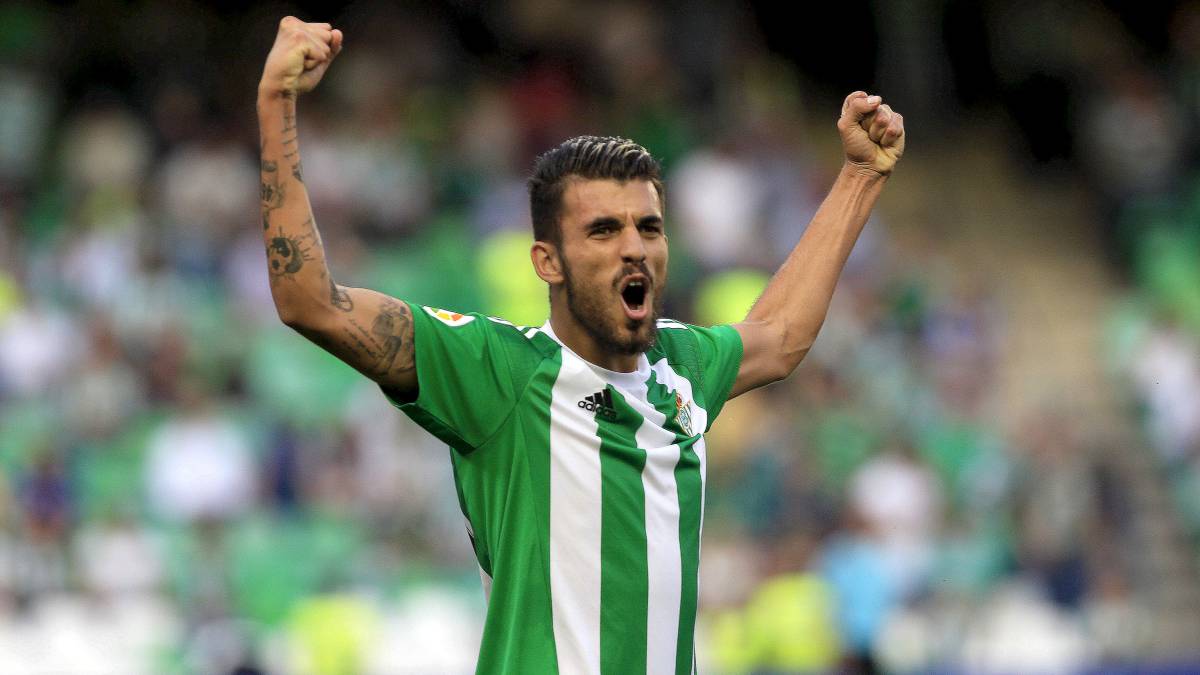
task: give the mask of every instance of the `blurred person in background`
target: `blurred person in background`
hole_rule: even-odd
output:
[[[531,253],[534,270],[550,287],[551,319],[539,329],[516,326],[504,320],[413,305],[371,290],[341,286],[332,279],[308,199],[299,153],[296,98],[316,86],[343,45],[340,29],[283,18],[259,85],[262,227],[273,298],[282,321],[375,381],[394,404],[451,447],[456,484],[490,603],[478,663],[479,672],[680,672],[694,668],[693,638],[704,472],[704,433],[727,399],[789,376],[815,341],[846,259],[904,146],[903,120],[877,97],[858,91],[845,98],[838,124],[846,156],[842,172],[795,249],[741,324],[702,328],[659,318],[666,281],[667,249],[659,165],[644,148],[624,139],[587,136],[568,140],[539,158],[529,185],[535,240]]]

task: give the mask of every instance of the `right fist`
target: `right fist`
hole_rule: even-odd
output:
[[[267,58],[260,84],[260,91],[271,94],[295,95],[308,92],[316,86],[333,60],[341,50],[343,37],[341,30],[333,29],[329,23],[306,23],[289,15],[281,20],[275,41]]]

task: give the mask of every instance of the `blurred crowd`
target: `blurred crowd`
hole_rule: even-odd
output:
[[[182,672],[469,672],[473,667],[484,603],[453,486],[446,449],[392,408],[372,384],[281,325],[271,302],[258,217],[254,85],[278,18],[251,9],[233,24],[201,6],[151,2],[86,17],[38,4],[0,7],[0,480],[0,672]],[[871,221],[851,258],[820,340],[795,377],[732,402],[711,433],[698,647],[708,672],[926,672],[940,668],[1054,673],[1142,658],[1150,642],[1122,548],[1129,505],[1083,421],[1051,406],[1015,429],[1000,427],[995,397],[1006,330],[1004,298],[945,253],[937,237],[895,236],[884,211]],[[305,181],[337,280],[420,302],[538,325],[546,316],[544,288],[528,268],[528,209],[524,178],[535,154],[579,132],[634,137],[664,161],[672,252],[668,316],[703,324],[737,320],[801,233],[831,181],[837,159],[816,155],[804,114],[831,120],[839,100],[812,94],[794,68],[762,45],[748,11],[719,4],[683,19],[646,4],[518,3],[494,12],[357,5],[338,20],[348,43],[320,89],[298,107]],[[1137,290],[1159,300],[1117,317],[1112,360],[1144,405],[1145,426],[1166,463],[1200,486],[1200,184],[1183,181],[1200,109],[1200,14],[1180,9],[1169,69],[1122,54],[1086,111],[1095,200],[1128,255]],[[997,78],[1013,83],[1037,69],[1078,88],[1102,67],[1028,36],[996,59]],[[61,34],[70,19],[89,24],[72,39]],[[1155,219],[1156,230],[1123,225],[1131,218]],[[998,37],[1028,16],[997,20]],[[1166,249],[1175,257],[1169,275],[1157,264]]]

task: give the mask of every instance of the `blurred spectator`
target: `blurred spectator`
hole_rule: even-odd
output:
[[[27,602],[47,593],[64,590],[68,580],[67,543],[77,506],[76,498],[67,474],[63,456],[53,448],[46,447],[37,453],[29,470],[18,483],[16,490],[22,518],[11,554],[14,571],[14,589],[20,602]]]
[[[765,186],[748,163],[727,145],[701,149],[683,158],[670,180],[669,193],[677,211],[675,217],[687,247],[707,269],[719,269],[728,266],[751,263],[762,255],[764,243],[760,223],[765,197]]]
[[[1084,142],[1079,149],[1101,191],[1116,201],[1142,196],[1157,196],[1174,186],[1185,155],[1185,127],[1158,76],[1134,64],[1127,64],[1109,70],[1102,79],[1091,102],[1081,109]]]
[[[715,651],[718,661],[715,665],[724,672],[763,672],[818,673],[831,671],[838,662],[840,651],[838,632],[834,621],[835,599],[831,587],[810,568],[816,542],[803,533],[793,533],[776,541],[768,558],[768,568],[741,616],[729,614],[716,626]]]
[[[850,481],[849,507],[865,521],[865,530],[875,540],[889,579],[899,597],[908,597],[922,590],[933,561],[937,534],[940,524],[941,497],[935,474],[920,462],[911,444],[901,444],[899,449],[880,453],[862,466]]]
[[[77,535],[75,545],[75,566],[79,571],[83,587],[100,599],[114,604],[157,592],[164,579],[164,573],[160,542],[129,513],[114,512],[100,522],[82,528]]]
[[[1177,463],[1200,452],[1200,339],[1186,332],[1177,321],[1168,321],[1151,328],[1150,334],[1145,337],[1132,365],[1132,376],[1139,395],[1147,407],[1147,424],[1155,445],[1166,461]]]
[[[0,326],[0,390],[12,396],[32,398],[50,393],[52,387],[74,368],[84,345],[80,328],[70,315],[39,299],[10,314]]]
[[[1096,651],[1095,658],[1099,663],[1115,667],[1128,666],[1145,657],[1148,645],[1153,638],[1154,620],[1142,602],[1132,593],[1127,580],[1114,564],[1099,565],[1095,575],[1094,592],[1083,608],[1082,616],[1090,641]]]
[[[148,498],[153,513],[169,521],[188,523],[209,520],[219,522],[241,514],[255,503],[255,472],[252,450],[244,436],[218,407],[199,381],[191,381],[183,387],[179,413],[163,423],[148,442],[145,480]]]
[[[1048,411],[1032,421],[1027,434],[1027,466],[1020,485],[1019,518],[1022,564],[1043,586],[1048,598],[1061,608],[1078,609],[1088,590],[1086,548],[1091,541],[1098,503],[1091,464],[1086,451],[1071,423]]]
[[[1091,647],[1079,624],[1054,605],[1047,603],[1035,589],[1013,582],[1001,587],[977,616],[967,625],[962,647],[962,664],[970,672],[993,673],[1027,673],[1031,675],[1077,672],[1089,662]]]
[[[908,580],[898,575],[895,563],[890,561],[884,538],[887,534],[874,528],[861,511],[852,508],[846,516],[844,527],[827,543],[821,563],[821,573],[833,589],[839,630],[844,646],[844,665],[852,672],[875,672],[875,657],[876,643],[885,624],[903,597],[904,585]]]
[[[208,137],[192,143],[172,147],[159,169],[158,182],[166,224],[163,250],[174,268],[185,276],[211,277],[217,274],[221,250],[231,236],[244,231],[255,208],[254,195],[245,186],[257,184],[258,176],[255,164],[246,149],[218,129],[212,129]]]
[[[64,408],[73,432],[82,438],[108,439],[118,432],[126,422],[144,406],[143,391],[136,372],[129,366],[107,316],[96,313],[87,324],[89,334],[88,350],[84,361],[64,396]]]

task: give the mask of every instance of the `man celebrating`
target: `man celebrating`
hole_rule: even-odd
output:
[[[262,138],[262,225],[272,292],[281,320],[379,384],[392,403],[449,445],[457,489],[489,601],[478,664],[480,673],[691,673],[695,667],[693,639],[705,470],[704,434],[727,399],[788,376],[811,347],[826,314],[838,276],[884,183],[904,149],[903,119],[875,97],[857,91],[846,98],[838,125],[846,153],[845,165],[810,226],[742,323],[706,329],[658,318],[666,281],[668,253],[659,165],[642,146],[619,138],[583,137],[568,140],[540,157],[529,182],[533,228],[532,265],[550,289],[550,320],[541,327],[517,327],[501,319],[413,305],[374,291],[340,286],[331,278],[300,171],[296,97],[314,88],[342,47],[343,34],[329,25],[283,18],[259,86],[258,109]]]

